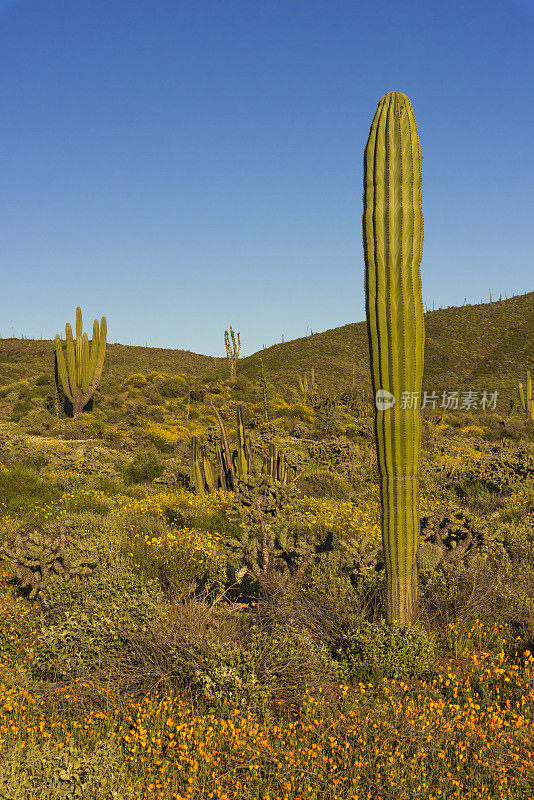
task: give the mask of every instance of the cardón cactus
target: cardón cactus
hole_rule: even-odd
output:
[[[522,382],[519,382],[519,391],[521,406],[523,410],[527,415],[527,419],[532,419],[534,422],[534,400],[532,394],[532,383],[530,371],[527,371],[526,386],[526,395],[525,393]]]
[[[381,98],[372,122],[364,156],[363,233],[365,268],[366,313],[373,389],[375,398],[375,432],[381,488],[382,516],[382,533],[387,583],[386,616],[389,623],[410,624],[417,620],[418,578],[416,558],[419,530],[419,473],[421,442],[420,409],[402,401],[420,397],[422,382],[425,338],[420,270],[423,238],[423,218],[421,205],[422,161],[417,126],[409,98],[401,92],[389,92]]]
[[[74,417],[80,415],[84,408],[92,397],[101,379],[105,355],[107,329],[106,318],[102,317],[99,327],[98,320],[94,319],[92,343],[90,347],[87,333],[83,333],[82,316],[81,308],[77,306],[76,315],[76,341],[74,341],[70,323],[66,323],[66,364],[59,333],[55,338],[56,382],[59,394],[60,387],[72,405]]]

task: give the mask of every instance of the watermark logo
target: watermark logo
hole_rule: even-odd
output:
[[[440,394],[434,391],[430,392],[424,391],[420,402],[420,392],[402,392],[399,404],[399,409],[412,409],[429,407],[436,409],[438,402],[441,409],[467,410],[480,409],[483,411],[495,410],[498,396],[498,392],[478,391],[444,391]],[[376,392],[376,407],[379,411],[383,411],[394,406],[396,400],[395,396],[386,390],[381,389]]]
[[[387,409],[392,407],[395,403],[395,396],[386,390],[381,389],[376,392],[376,396],[375,400],[377,409],[383,411]]]

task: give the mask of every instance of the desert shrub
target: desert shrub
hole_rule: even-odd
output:
[[[297,583],[286,594],[274,591],[264,592],[257,605],[257,617],[262,628],[269,630],[276,624],[287,623],[307,632],[313,639],[327,647],[331,655],[340,663],[338,650],[346,639],[352,632],[357,631],[363,622],[378,619],[378,610],[373,602],[376,589],[364,588],[361,581],[356,587],[347,571],[342,570],[340,553],[334,551],[320,554],[312,565]]]
[[[261,648],[261,658],[258,659],[260,671],[260,680],[266,685],[271,687],[271,695],[274,702],[286,709],[292,704],[300,704],[304,696],[304,687],[306,683],[324,684],[328,680],[341,681],[347,674],[343,666],[332,660],[329,647],[313,636],[311,632],[293,623],[276,624],[273,628],[260,630],[255,648]]]
[[[90,413],[85,413],[79,417],[66,419],[56,424],[52,432],[54,435],[59,435],[68,440],[91,439],[98,438],[102,431],[103,426],[101,422]]]
[[[302,403],[294,403],[288,406],[288,415],[294,419],[297,419],[306,424],[311,424],[314,422],[315,416],[313,409]]]
[[[341,500],[345,500],[349,499],[352,493],[351,483],[344,478],[328,470],[320,470],[315,473],[300,476],[297,481],[298,488],[302,495],[317,498],[330,497]]]
[[[116,661],[127,658],[124,648],[127,631],[143,631],[160,618],[165,601],[156,582],[135,575],[127,558],[111,546],[101,552],[101,563],[90,575],[80,579],[74,579],[67,584],[54,584],[43,591],[40,632],[33,646],[31,674],[38,679],[60,680],[91,672],[101,675],[101,668],[107,672]]]
[[[182,397],[187,391],[187,381],[181,376],[173,376],[161,382],[158,388],[161,395],[167,398]]]
[[[69,491],[62,500],[62,507],[69,514],[73,512],[87,512],[103,516],[107,515],[114,505],[114,501],[105,493],[95,489],[90,488],[84,485],[81,485]]]
[[[207,585],[222,583],[224,577],[223,556],[216,544],[214,537],[202,529],[191,527],[187,524],[175,525],[167,525],[161,517],[148,513],[132,512],[121,512],[113,523],[117,531],[122,530],[125,535],[120,546],[121,552],[130,557],[133,570],[138,574],[158,582],[167,597],[172,598],[184,592],[199,592]]]
[[[18,466],[24,468],[29,468],[39,472],[50,463],[50,457],[43,452],[35,451],[29,453],[21,458],[18,463]]]
[[[36,380],[36,386],[40,387],[52,385],[53,381],[53,379],[51,375],[47,374],[41,374]]]
[[[346,662],[352,679],[404,677],[419,677],[431,671],[438,659],[439,653],[434,636],[419,625],[407,626],[388,624],[383,620],[372,623],[364,623],[360,629],[346,638],[341,650],[342,657]]]
[[[30,435],[42,435],[50,432],[57,422],[57,417],[46,410],[34,408],[27,414],[20,419],[21,425]]]
[[[128,387],[131,386],[135,388],[143,388],[147,383],[147,378],[141,373],[131,374],[128,378],[126,378],[123,384],[124,387]]]
[[[0,515],[20,516],[36,520],[47,516],[47,506],[56,506],[61,496],[62,492],[48,481],[42,479],[36,470],[28,467],[14,467],[13,469],[0,471]]]
[[[126,432],[118,428],[111,425],[104,425],[101,432],[102,438],[106,443],[113,444],[119,444],[123,442],[128,438]]]
[[[29,398],[20,399],[15,402],[13,406],[11,415],[10,420],[13,422],[18,422],[30,412],[33,408],[33,404]]]
[[[310,434],[310,427],[303,422],[296,420],[292,425],[290,431],[290,435],[295,438],[300,439],[308,438]]]
[[[105,475],[100,475],[96,474],[87,476],[84,483],[85,487],[112,497],[123,494],[125,491],[125,486],[122,479]]]
[[[168,377],[166,374],[159,372],[155,371],[151,371],[153,372],[148,373],[146,377],[149,382],[153,383],[157,383],[164,380]]]
[[[90,511],[70,511],[67,518],[64,523],[69,535],[86,544],[91,547],[95,548],[95,552],[99,552],[103,542],[106,540],[106,533],[103,525],[104,521],[102,515],[94,513]]]
[[[466,436],[483,438],[488,429],[475,425],[468,425],[460,430],[461,434]]]
[[[160,405],[149,405],[146,409],[145,413],[148,418],[157,422],[163,422],[165,418],[165,408]]]
[[[498,588],[502,580],[492,566],[491,561],[486,554],[480,553],[473,560],[456,563],[443,563],[438,570],[420,574],[421,601],[420,606],[420,618],[425,627],[434,631],[441,643],[443,633],[451,621],[458,620],[463,627],[468,628],[480,617],[490,620],[498,618],[502,614]]]
[[[182,425],[175,424],[166,426],[155,422],[148,422],[147,426],[143,432],[145,437],[155,445],[157,449],[164,453],[171,453],[179,443],[185,440],[189,440],[190,436],[196,433],[202,433],[198,430],[190,429]]]
[[[155,448],[147,446],[137,450],[132,461],[125,467],[123,473],[124,479],[127,484],[146,482],[151,481],[163,474],[164,470],[164,463],[161,456]]]
[[[327,680],[339,680],[347,675],[346,669],[331,660],[328,647],[313,637],[310,632],[286,621],[266,628],[253,624],[245,643],[220,643],[210,639],[199,664],[189,666],[188,683],[202,712],[233,713],[236,707],[266,715],[278,705],[287,709],[292,703],[302,702],[305,684],[314,682],[320,684]]]
[[[238,375],[235,380],[232,388],[237,391],[246,392],[250,385],[250,380],[242,375]]]
[[[258,711],[260,709],[266,710],[271,696],[271,687],[262,672],[261,658],[262,649],[257,636],[251,645],[244,648],[237,645],[213,641],[199,666],[191,670],[189,683],[198,704],[210,713],[220,714],[233,713],[236,708]]]

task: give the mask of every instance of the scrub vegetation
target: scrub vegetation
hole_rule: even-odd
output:
[[[387,589],[381,527],[381,505],[365,324],[351,325],[271,347],[237,362],[235,379],[227,359],[107,343],[103,374],[89,406],[76,415],[60,400],[54,378],[54,342],[6,339],[0,348],[0,797],[24,800],[85,797],[124,800],[264,798],[341,800],[529,797],[534,786],[534,424],[522,406],[518,386],[533,365],[534,293],[486,304],[426,312],[424,391],[438,393],[438,402],[421,410],[420,521],[418,550],[419,608],[417,621],[409,626],[386,622]],[[496,409],[440,408],[442,391],[498,391]],[[227,437],[236,490],[219,489],[222,428]],[[215,485],[199,487],[207,470],[201,454],[211,468]]]

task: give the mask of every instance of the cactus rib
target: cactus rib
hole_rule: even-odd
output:
[[[424,356],[424,325],[420,270],[423,236],[423,218],[421,206],[422,161],[416,123],[409,97],[399,92],[388,92],[381,99],[373,119],[364,155],[363,234],[365,269],[366,310],[373,389],[376,400],[379,389],[394,396],[393,406],[375,408],[375,433],[382,505],[382,533],[386,568],[387,590],[386,615],[389,623],[409,624],[415,620],[417,613],[417,576],[416,557],[419,525],[419,471],[421,440],[420,408],[401,408],[403,393],[421,392]]]

